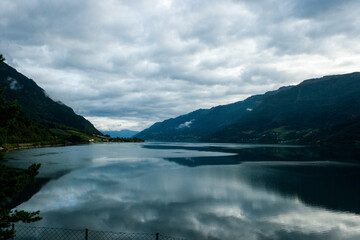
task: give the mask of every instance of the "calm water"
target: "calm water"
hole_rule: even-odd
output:
[[[134,232],[155,232],[192,239],[360,239],[360,161],[352,154],[345,151],[341,153],[300,147],[264,145],[171,143],[110,143],[51,148],[35,149],[12,152],[7,155],[8,165],[15,167],[25,167],[34,162],[43,164],[39,176],[44,183],[39,192],[16,208],[27,210],[40,210],[44,219],[36,224],[41,226]]]

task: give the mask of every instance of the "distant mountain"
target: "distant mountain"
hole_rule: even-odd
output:
[[[131,138],[135,136],[135,135],[139,133],[139,131],[135,131],[129,130],[125,129],[127,130],[113,131],[103,131],[101,132],[105,135],[109,135],[113,138],[119,137],[122,138]]]
[[[279,143],[322,143],[327,142],[360,143],[360,72],[341,75],[328,76],[321,78],[307,80],[295,86],[282,88],[278,90],[261,95],[257,95],[236,103],[217,107],[207,110],[201,110],[156,124],[140,133],[136,136],[146,140],[189,140],[225,142]]]
[[[149,128],[136,135],[136,137],[147,140],[178,141],[200,141],[222,129],[236,122],[237,120],[251,112],[267,98],[267,97],[290,88],[291,86],[283,87],[275,91],[271,91],[261,95],[256,95],[235,103],[214,107],[210,109],[203,109],[197,110],[188,114],[156,123]]]
[[[75,130],[90,135],[94,134],[101,135],[101,133],[87,120],[83,117],[74,113],[74,111],[69,107],[62,103],[53,101],[45,92],[42,88],[41,88],[32,80],[23,75],[5,63],[1,63],[0,72],[0,90],[5,86],[4,98],[11,101],[15,100],[21,107],[21,113],[19,117],[18,127],[20,127],[22,131],[20,132],[28,132],[27,136],[32,139],[32,135],[43,135],[41,138],[47,138],[50,136],[54,136],[54,132],[49,131],[52,129]],[[17,131],[17,129],[13,129],[12,131]],[[15,133],[18,135],[24,133]]]

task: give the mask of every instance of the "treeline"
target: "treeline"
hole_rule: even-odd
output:
[[[5,95],[7,89],[4,87],[0,89],[0,149],[5,150],[21,148],[27,148],[36,146],[55,145],[59,144],[64,145],[75,143],[82,143],[89,142],[89,139],[94,138],[93,134],[87,134],[76,129],[58,124],[42,124],[31,118],[22,111],[22,107],[18,104],[16,100],[7,100],[4,95]]]
[[[34,183],[35,177],[38,173],[40,166],[39,164],[34,164],[24,170],[8,168],[7,166],[3,164],[3,158],[6,151],[6,147],[4,147],[9,139],[8,137],[14,134],[14,131],[19,131],[22,129],[13,129],[16,127],[23,126],[16,120],[20,113],[20,107],[15,102],[4,99],[3,96],[4,90],[0,90],[0,95],[0,239],[14,239],[14,233],[11,228],[11,224],[21,221],[24,222],[32,222],[42,220],[39,215],[39,211],[31,212],[13,210],[9,207],[9,203],[14,196],[22,191],[24,187],[31,183]],[[0,53],[0,64],[5,60]]]
[[[4,58],[1,58],[0,65],[0,104],[2,109],[0,109],[0,144],[8,143],[6,147],[12,148],[13,145],[30,144],[41,145],[62,144],[83,142],[87,142],[96,135],[102,135],[88,120],[78,115],[69,107],[60,102],[57,102],[51,99],[42,88],[37,85],[33,80],[28,78],[10,66],[3,62]],[[7,125],[4,125],[5,121]]]
[[[109,137],[111,138],[107,138],[109,142],[143,142],[145,141],[136,137],[132,138],[123,138],[119,137],[113,138]]]

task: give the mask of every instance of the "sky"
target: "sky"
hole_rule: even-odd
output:
[[[100,130],[119,130],[124,129],[141,130],[150,126],[155,122],[182,115],[200,108],[209,108],[242,100],[249,96],[276,89],[282,86],[297,84],[306,79],[359,71],[360,57],[360,0],[283,0],[279,1],[265,0],[218,0],[133,0],[129,1],[115,0],[0,0],[0,50],[9,64],[41,86],[51,98],[66,104],[89,120]]]

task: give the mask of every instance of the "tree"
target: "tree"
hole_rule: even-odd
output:
[[[31,212],[12,210],[7,207],[8,204],[12,197],[22,191],[26,185],[33,183],[40,167],[40,164],[33,164],[28,169],[24,170],[8,168],[2,162],[0,165],[0,240],[11,239],[14,234],[10,228],[12,223],[21,221],[24,222],[31,222],[38,221],[42,218],[39,215],[39,211]],[[3,158],[6,148],[2,146],[6,143],[7,135],[9,129],[19,113],[20,108],[16,103],[5,100],[3,96],[4,90],[0,90],[0,161],[3,162]],[[0,64],[5,60],[2,54],[0,54]]]
[[[34,212],[18,211],[16,210],[14,211],[6,207],[6,204],[10,201],[11,197],[21,192],[24,187],[30,183],[33,183],[40,167],[40,164],[33,164],[26,170],[13,169],[9,168],[2,164],[0,167],[0,205],[1,203],[0,212],[0,240],[10,239],[14,235],[10,228],[12,223],[19,222],[19,221],[26,222],[32,222],[41,220],[41,217],[39,217],[39,211]]]
[[[6,143],[7,139],[8,131],[11,125],[14,122],[20,111],[20,106],[18,105],[14,102],[10,102],[6,100],[3,96],[5,89],[0,89],[0,147],[4,145]]]

